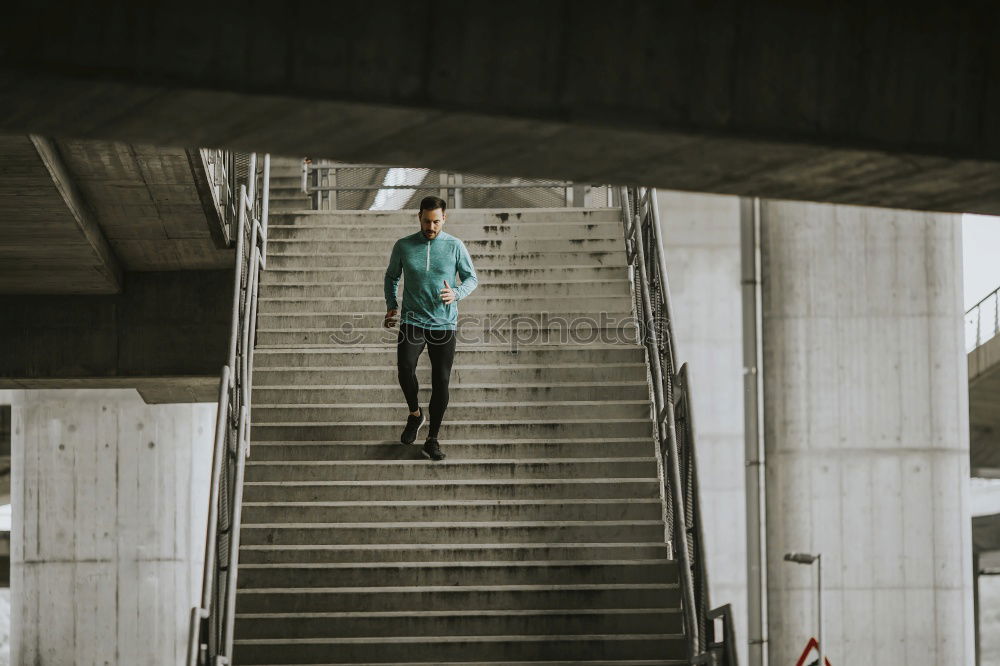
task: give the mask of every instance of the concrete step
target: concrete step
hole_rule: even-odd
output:
[[[474,444],[466,440],[448,443],[448,455],[455,459],[526,459],[551,458],[642,457],[655,453],[651,439],[620,439],[623,441],[593,440],[560,441],[556,440],[523,440],[501,441],[480,440]],[[417,460],[422,458],[419,446],[404,446],[397,440],[385,442],[344,442],[333,444],[304,442],[252,442],[252,455],[257,460],[305,461],[312,460]],[[425,425],[418,433],[420,445],[427,433]]]
[[[272,166],[270,177],[269,187],[271,191],[280,190],[292,190],[301,191],[301,170],[294,167],[295,166],[284,167],[277,170]]]
[[[528,208],[500,210],[488,209],[458,208],[447,211],[446,225],[473,225],[477,226],[496,225],[541,224],[567,222],[587,224],[603,222],[621,224],[621,210],[617,208]],[[326,225],[342,227],[364,227],[370,225],[379,226],[384,225],[409,227],[417,232],[416,211],[412,210],[370,210],[362,211],[344,210],[340,211],[311,211],[293,214],[283,214],[271,216],[268,222],[277,225]]]
[[[538,317],[537,322],[525,317],[514,326],[502,315],[492,318],[486,315],[477,318],[474,314],[468,316],[474,320],[466,325],[459,324],[458,334],[464,342],[492,345],[508,345],[513,349],[523,346],[545,344],[582,345],[597,343],[635,346],[639,343],[638,329],[633,323],[616,327],[594,328],[588,314],[584,317],[560,320],[555,317]],[[272,329],[258,328],[258,347],[317,347],[371,345],[395,345],[398,339],[398,330],[394,328],[355,326],[350,320],[345,326],[343,321],[331,328],[307,327]]]
[[[470,403],[506,403],[517,402],[540,403],[575,400],[586,401],[597,401],[611,395],[620,400],[649,400],[648,386],[645,381],[584,383],[580,382],[554,383],[543,382],[508,385],[500,384],[464,384],[453,381],[450,385],[451,396]],[[253,406],[269,404],[305,405],[316,404],[355,404],[374,403],[397,405],[403,398],[399,385],[338,385],[304,386],[292,384],[272,387],[257,385],[253,386]],[[423,384],[419,390],[421,404],[427,405],[431,394],[431,385]]]
[[[572,543],[589,542],[616,543],[664,540],[664,522],[660,520],[604,521],[580,521],[492,522],[455,524],[450,522],[350,523],[317,524],[307,523],[248,524],[241,527],[241,544],[249,545],[408,544],[491,544],[500,542],[509,544],[545,542],[550,543]]]
[[[579,500],[555,499],[456,500],[449,502],[434,500],[307,502],[243,502],[243,524],[288,522],[303,523],[396,522],[403,521],[425,522],[446,520],[458,523],[463,522],[581,520],[603,521],[610,520],[655,520],[661,516],[661,505],[658,499],[650,498],[577,499]]]
[[[647,457],[624,458],[560,459],[496,459],[488,461],[451,459],[417,462],[407,460],[353,461],[268,461],[248,460],[245,473],[247,481],[305,481],[362,480],[455,480],[483,479],[504,480],[586,478],[656,478],[656,459],[651,455]]]
[[[362,563],[393,562],[410,562],[539,561],[642,559],[668,561],[666,544],[660,542],[611,544],[601,543],[559,544],[456,544],[439,546],[431,544],[371,545],[367,546],[350,544],[292,546],[251,545],[240,545],[240,564],[321,563],[351,562]]]
[[[625,608],[670,609],[679,607],[678,586],[673,583],[642,583],[637,584],[522,585],[518,586],[440,586],[422,589],[414,586],[369,588],[239,589],[237,605],[238,613],[333,612],[414,612],[450,612],[480,609],[499,610],[539,610]]]
[[[416,615],[406,612],[390,612],[375,613],[363,611],[335,613],[265,613],[236,615],[236,638],[292,638],[382,636],[419,636],[436,635],[463,636],[622,633],[683,633],[683,621],[679,611],[674,609],[583,609],[561,610],[491,610],[443,611]]]
[[[661,486],[655,466],[650,466],[646,478],[636,477],[621,478],[611,477],[576,479],[532,479],[384,480],[250,481],[245,484],[245,501],[326,501],[359,500],[379,501],[392,500],[435,500],[531,498],[562,499],[595,498],[659,498]],[[256,445],[251,445],[251,454],[254,460],[274,460],[274,458],[257,457]],[[402,449],[403,445],[397,442],[396,446]]]
[[[604,365],[626,363],[642,365],[646,362],[642,346],[628,347],[619,345],[553,346],[521,346],[515,352],[504,346],[490,346],[475,344],[464,344],[459,340],[455,355],[455,366],[474,366],[486,364],[490,366],[535,365],[542,363]],[[390,366],[395,368],[396,358],[396,346],[378,346],[332,347],[328,349],[258,349],[254,355],[255,370],[272,367],[283,367]]]
[[[489,585],[518,585],[664,583],[677,582],[676,564],[670,560],[655,559],[651,560],[590,561],[486,562],[341,563],[329,564],[241,564],[239,574],[239,589],[252,589],[367,587],[430,587],[442,585],[466,586]]]
[[[615,296],[631,300],[630,284],[624,274],[616,280],[561,282],[550,283],[533,281],[511,281],[500,283],[481,282],[474,292],[476,300],[504,297],[509,298],[544,298],[555,299],[567,297],[600,297]],[[267,284],[261,284],[260,295],[261,299],[288,298],[298,298],[303,299],[349,297],[370,299],[383,304],[383,282],[374,281]],[[399,287],[401,293],[406,281],[401,279]]]
[[[450,386],[490,383],[504,385],[545,382],[553,385],[565,382],[585,382],[644,381],[647,375],[645,366],[639,363],[609,363],[598,365],[582,363],[512,363],[501,366],[491,366],[483,364],[461,364],[456,360],[452,373]],[[364,365],[311,366],[307,367],[260,367],[254,371],[254,386],[338,386],[351,385],[362,386],[379,385],[386,386],[398,381],[398,372],[394,362],[378,366]],[[430,386],[431,372],[429,359],[423,358],[418,361],[416,376],[421,385]]]
[[[549,309],[547,305],[560,306],[558,302],[547,300],[541,303],[521,303],[513,299],[505,299],[501,302],[485,300],[478,302],[474,295],[458,305],[457,325],[458,331],[482,329],[515,329],[527,331],[561,329],[569,331],[586,331],[619,327],[627,328],[634,327],[635,319],[629,310],[630,301],[626,299],[605,299],[607,307],[584,310],[587,304],[586,299],[575,299],[578,303],[566,302],[557,309]],[[258,331],[339,329],[346,334],[350,328],[382,328],[386,313],[384,309],[371,311],[334,308],[336,303],[319,303],[316,311],[261,312],[258,317]],[[355,308],[376,305],[378,301],[354,304]],[[314,303],[304,303],[299,307],[303,309],[312,307]],[[597,297],[593,302],[601,302]],[[273,309],[273,301],[268,308]]]
[[[597,265],[552,267],[541,263],[541,265],[509,267],[494,267],[479,265],[475,267],[480,284],[512,282],[533,282],[541,284],[574,280],[618,280],[627,278],[628,274],[625,264],[601,266]],[[262,275],[262,285],[310,282],[316,284],[332,284],[361,281],[383,284],[387,255],[367,266],[315,267],[311,268],[298,266],[280,267],[269,261]]]
[[[611,420],[650,418],[650,401],[646,399],[630,401],[622,400],[519,402],[500,403],[463,401],[460,395],[452,395],[447,411],[448,423],[453,426],[466,421],[543,421],[569,419],[585,414],[589,419],[606,419]],[[377,403],[278,404],[262,403],[252,404],[254,423],[335,423],[355,421],[376,422],[402,417],[399,405],[402,401],[400,395],[393,404]]]
[[[572,221],[541,224],[484,224],[449,222],[445,223],[444,230],[468,243],[474,240],[503,239],[563,239],[608,238],[623,243],[624,233],[620,220],[592,223]],[[274,217],[268,227],[268,236],[270,241],[293,239],[309,241],[372,240],[386,240],[390,242],[421,230],[415,217],[402,223],[380,224],[348,224],[341,226],[326,224],[307,224],[285,225],[274,223]]]
[[[545,252],[541,251],[521,250],[514,252],[495,253],[476,248],[469,248],[470,257],[477,271],[481,268],[523,268],[545,266],[589,267],[614,266],[624,270],[626,265],[624,249],[566,251],[562,250]],[[349,268],[380,268],[384,272],[392,246],[382,252],[346,253],[325,253],[309,251],[291,252],[271,249],[269,242],[267,261],[269,267],[298,269],[340,267]]]
[[[535,253],[550,254],[566,252],[607,252],[622,251],[624,247],[623,241],[617,238],[575,238],[566,236],[552,239],[528,238],[468,238],[462,239],[472,258],[521,253]],[[289,239],[268,238],[268,256],[307,254],[364,254],[375,253],[384,254],[387,260],[396,239],[374,239],[359,235],[348,239],[322,240],[293,238]]]
[[[558,313],[564,312],[575,313],[595,319],[603,312],[626,313],[632,310],[632,299],[629,295],[603,296],[590,294],[573,296],[553,296],[542,293],[529,294],[503,294],[495,296],[486,296],[479,294],[478,289],[457,304],[461,313],[491,312],[501,314],[539,313],[543,312]],[[281,314],[372,312],[384,317],[385,305],[382,286],[352,292],[346,296],[329,296],[307,297],[300,295],[260,298],[258,307],[261,316]]]
[[[679,658],[686,650],[683,636],[676,634],[582,634],[578,635],[498,636],[443,636],[298,639],[243,639],[234,645],[234,664],[340,664],[361,661],[365,663],[394,664],[415,658],[427,663],[444,664],[466,659],[471,655],[482,661],[497,662],[522,660],[547,661],[554,659],[572,660],[585,659],[599,659],[603,663],[615,663],[609,660],[644,658]]]
[[[442,446],[449,441],[460,442],[465,439],[528,438],[548,437],[564,439],[611,437],[645,437],[652,431],[651,418],[618,419],[603,418],[595,419],[561,419],[557,420],[533,419],[493,421],[489,420],[471,420],[453,421],[449,414],[441,431]],[[254,440],[316,441],[389,440],[399,437],[403,426],[399,419],[387,421],[315,422],[291,422],[259,421],[255,411],[253,417],[252,436]]]

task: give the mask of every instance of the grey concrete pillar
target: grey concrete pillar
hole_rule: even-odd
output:
[[[48,665],[79,664],[119,665],[183,663],[190,609],[198,595],[207,506],[207,488],[214,418],[214,405],[145,405],[134,390],[13,391],[11,592],[12,596],[11,663]]]
[[[657,192],[661,226],[664,236],[679,362],[688,362],[697,437],[700,491],[711,599],[713,605],[732,603],[740,664],[747,664],[747,613],[742,350],[739,198],[663,190]]]
[[[781,560],[788,550],[823,553],[825,652],[832,664],[964,665],[974,662],[969,489],[967,377],[962,328],[961,234],[959,216],[844,206],[768,201],[761,205],[762,318],[769,650],[770,664],[793,664],[816,626],[814,570]]]

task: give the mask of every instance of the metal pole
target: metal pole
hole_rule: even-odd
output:
[[[819,666],[824,666],[824,656],[823,627],[822,612],[823,608],[822,597],[822,573],[821,554],[817,554],[817,592],[818,614],[818,640]]]
[[[746,519],[748,619],[748,661],[751,666],[762,666],[765,662],[764,612],[763,521],[762,517],[763,459],[760,443],[760,384],[762,376],[760,372],[759,321],[760,288],[759,273],[759,219],[756,199],[742,198],[740,202],[743,363]]]

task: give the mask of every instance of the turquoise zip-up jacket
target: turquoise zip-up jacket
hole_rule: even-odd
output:
[[[457,330],[457,302],[470,294],[477,286],[478,280],[469,252],[460,239],[441,230],[435,239],[429,240],[419,231],[396,241],[392,249],[384,280],[384,292],[387,310],[400,309],[400,322],[432,330]],[[452,304],[447,305],[441,300],[440,293],[446,279],[454,292],[456,299]],[[397,287],[402,274],[404,283],[401,310],[397,300]],[[461,284],[456,287],[455,274],[461,279]]]

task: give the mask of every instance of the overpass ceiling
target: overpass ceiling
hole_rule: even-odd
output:
[[[231,264],[231,252],[217,247],[211,236],[208,217],[199,194],[199,183],[185,150],[103,141],[52,139],[31,135],[8,135],[0,137],[0,294],[103,294],[120,292],[124,271],[159,271],[228,268]]]
[[[61,191],[31,137],[23,136],[0,136],[0,259],[0,293],[74,293],[79,294],[112,293],[118,290],[120,275],[106,265],[105,259],[86,232],[84,225],[92,224],[92,219],[78,217],[79,212],[63,196],[73,197],[72,193]]]
[[[971,473],[977,477],[1000,478],[1000,336],[994,336],[968,354]]]
[[[138,271],[161,270],[190,270],[228,268],[232,265],[231,251],[216,248],[209,231],[209,226],[186,149],[102,141],[56,140],[60,152],[96,215],[100,227],[126,270]]]
[[[752,3],[586,2],[435,2],[447,40],[419,39],[421,27],[436,26],[426,3],[386,0],[381,3],[299,3],[201,7],[197,20],[179,3],[152,0],[124,11],[112,4],[78,4],[50,10],[45,3],[21,3],[0,21],[0,131],[119,140],[160,145],[209,145],[364,162],[596,183],[643,184],[682,190],[929,210],[1000,214],[1000,4],[793,3],[771,0]],[[351,26],[330,40],[330,26]]]

